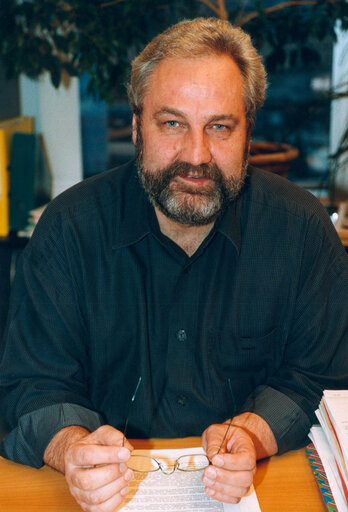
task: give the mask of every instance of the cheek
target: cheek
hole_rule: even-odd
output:
[[[171,158],[174,156],[178,155],[180,152],[180,148],[181,148],[180,144],[176,141],[169,141],[171,142],[167,142],[163,147],[164,147],[164,154],[165,154],[167,158]]]
[[[244,132],[229,141],[227,145],[222,144],[218,150],[219,156],[220,154],[220,159],[226,162],[232,162],[237,163],[243,161],[244,157],[246,142],[246,138]]]
[[[144,155],[146,159],[151,159],[152,161],[165,162],[163,163],[169,162],[176,158],[176,157],[180,151],[180,144],[176,141],[163,137],[154,137],[148,139],[147,143],[144,142]]]
[[[239,144],[228,145],[228,146],[216,148],[212,151],[213,157],[216,163],[220,163],[225,166],[234,165],[238,163],[243,160],[244,150]]]

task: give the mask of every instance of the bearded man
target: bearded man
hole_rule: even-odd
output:
[[[85,511],[111,511],[123,501],[134,472],[126,466],[133,448],[121,433],[126,422],[128,437],[180,437],[199,434],[211,463],[202,475],[207,495],[221,501],[235,503],[246,494],[255,476],[256,460],[304,445],[323,389],[347,387],[347,256],[328,217],[316,198],[283,179],[247,166],[249,145],[256,112],[264,101],[266,82],[262,61],[245,33],[222,20],[201,18],[179,23],[155,38],[133,62],[129,96],[133,111],[133,138],[137,152],[136,161],[92,178],[70,189],[50,204],[30,241],[17,271],[0,371],[1,408],[12,429],[2,445],[3,456],[38,467],[45,463],[64,473],[72,494]],[[128,404],[141,377],[141,383],[131,409]]]

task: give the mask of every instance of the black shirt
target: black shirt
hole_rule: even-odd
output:
[[[287,181],[265,172],[250,169],[242,194],[216,222],[213,229],[191,258],[160,232],[155,213],[138,181],[135,166],[131,163],[83,182],[64,193],[49,205],[22,257],[15,281],[6,339],[2,348],[0,372],[1,412],[13,429],[2,445],[2,455],[20,462],[40,466],[45,448],[55,433],[66,425],[77,424],[92,430],[105,422],[123,430],[133,392],[140,375],[142,382],[130,412],[128,437],[177,437],[201,434],[207,426],[245,411],[252,411],[263,417],[273,430],[280,452],[304,443],[323,389],[348,387],[347,278],[347,257],[328,216],[315,198]]]

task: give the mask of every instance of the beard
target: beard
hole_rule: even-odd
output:
[[[176,161],[163,168],[151,171],[143,166],[143,142],[139,128],[137,132],[136,154],[139,179],[152,205],[157,207],[165,216],[181,224],[192,226],[199,226],[206,225],[214,221],[228,206],[231,202],[237,198],[244,184],[248,157],[248,144],[246,144],[243,161],[240,169],[236,169],[236,176],[225,177],[216,164],[203,164],[196,166],[186,162]],[[174,178],[180,177],[195,176],[208,178],[207,186],[193,187]]]

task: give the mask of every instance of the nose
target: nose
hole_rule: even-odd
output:
[[[183,148],[181,154],[181,159],[193,165],[200,165],[204,163],[209,163],[212,157],[210,149],[209,144],[208,136],[201,130],[191,131],[186,135]]]

